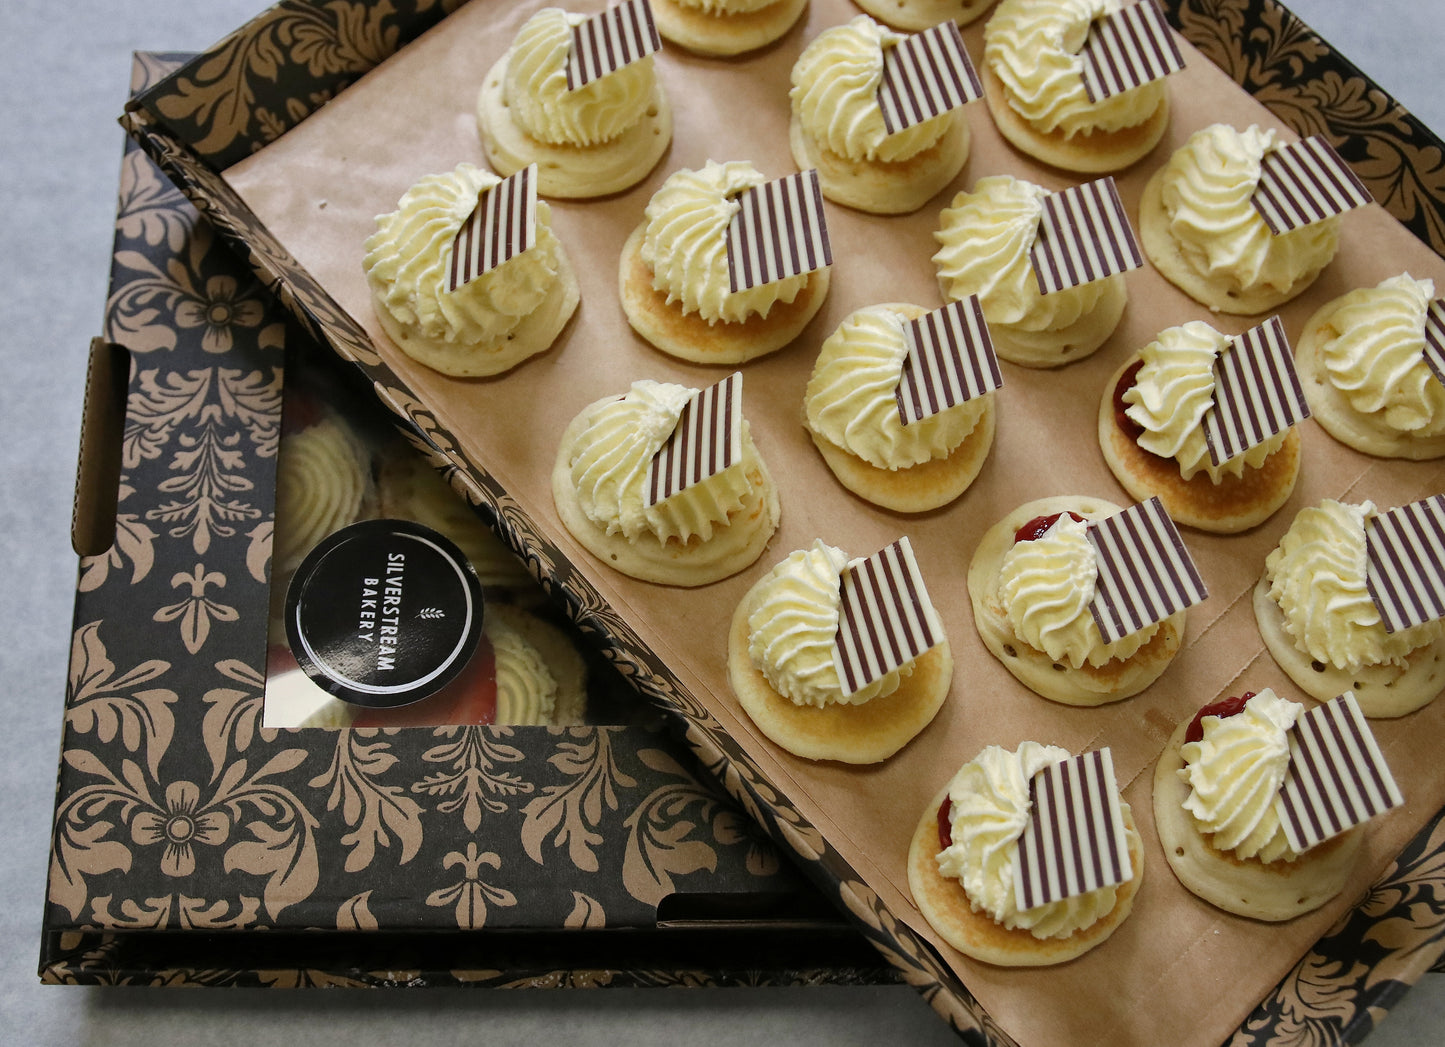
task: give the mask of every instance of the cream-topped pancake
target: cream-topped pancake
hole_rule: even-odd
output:
[[[1167,79],[1158,79],[1092,102],[1084,83],[1082,49],[1094,22],[1125,7],[1127,0],[1000,0],[985,28],[983,75],[986,101],[1002,136],[1023,152],[1046,163],[1074,172],[1103,173],[1120,170],[1143,158],[1158,143],[1168,125],[1170,107]]]
[[[665,153],[672,138],[672,111],[650,54],[570,91],[566,72],[572,28],[588,16],[544,7],[523,24],[506,53],[487,73],[476,104],[477,129],[491,166],[505,177],[535,162],[539,169],[539,190],[545,197],[592,198],[621,191],[644,179]]]
[[[1266,154],[1284,144],[1275,131],[1254,126],[1241,131],[1226,124],[1215,124],[1195,132],[1148,181],[1140,206],[1140,242],[1151,262],[1166,278],[1206,307],[1229,314],[1251,315],[1273,310],[1306,289],[1333,258],[1339,246],[1340,215],[1275,235],[1251,203]]]
[[[728,669],[730,685],[744,712],[767,738],[798,757],[858,764],[876,763],[895,754],[930,723],[947,696],[951,683],[953,662],[947,638],[892,672],[854,693],[847,693],[834,662],[833,649],[839,626],[841,577],[851,562],[846,552],[816,540],[811,547],[793,552],[754,584],[735,609],[728,636]]]
[[[823,193],[830,200],[871,213],[900,214],[917,210],[952,181],[967,160],[970,136],[962,111],[953,110],[891,134],[887,130],[878,92],[883,81],[885,52],[906,38],[861,14],[847,23],[824,30],[809,43],[792,67],[790,146],[799,169],[817,168]]]
[[[759,49],[778,40],[798,22],[808,6],[808,0],[650,0],[655,23],[662,38],[698,54],[728,57]]]
[[[1296,363],[1313,415],[1333,437],[1362,452],[1383,457],[1423,460],[1445,455],[1445,386],[1434,376],[1424,357],[1426,316],[1436,293],[1433,281],[1403,274],[1388,278],[1372,288],[1359,288],[1323,305],[1310,317],[1296,341]]]
[[[1215,359],[1228,349],[1233,339],[1199,320],[1161,331],[1155,339],[1123,363],[1106,385],[1099,405],[1098,432],[1105,461],[1123,486],[1137,501],[1158,495],[1174,522],[1217,533],[1235,533],[1260,524],[1287,502],[1294,489],[1300,466],[1300,438],[1294,426],[1215,466],[1204,433],[1204,420],[1215,400]]]
[[[908,353],[904,326],[927,310],[901,302],[855,309],[823,343],[804,393],[804,421],[825,462],[845,487],[874,504],[901,512],[921,512],[937,508],[959,497],[978,475],[992,445],[996,412],[995,397],[991,393],[959,403],[927,418],[904,424],[895,394]]]
[[[637,333],[661,351],[692,362],[737,364],[775,351],[792,342],[821,307],[829,287],[829,267],[734,292],[730,290],[726,229],[739,208],[738,195],[768,180],[751,164],[743,161],[717,162],[709,160],[701,169],[682,169],[670,175],[650,198],[643,221],[624,244],[619,269],[619,289],[626,318]]]
[[[776,528],[780,513],[776,489],[744,420],[741,459],[712,476],[655,504],[646,504],[645,487],[649,465],[672,434],[687,403],[697,389],[644,379],[634,382],[625,395],[605,397],[585,407],[567,427],[559,447],[552,475],[553,500],[568,531],[602,562],[622,573],[649,581],[682,586],[703,585],[737,573],[758,558]]]
[[[551,213],[545,201],[537,201],[535,244],[452,291],[447,287],[455,237],[477,207],[481,194],[501,181],[493,173],[463,162],[452,171],[423,177],[402,195],[394,212],[376,217],[377,230],[366,240],[363,263],[377,319],[400,349],[427,366],[450,375],[468,377],[496,375],[549,348],[579,305],[580,291],[565,250],[551,228]]]
[[[1038,367],[1058,366],[1086,357],[1098,349],[1118,325],[1128,298],[1123,273],[1042,295],[1030,257],[1048,193],[1043,187],[1005,174],[980,178],[969,191],[960,191],[940,214],[940,227],[933,235],[940,246],[932,258],[944,299],[951,301],[978,294],[999,357],[1019,365]]]
[[[1204,708],[1194,721],[1178,725],[1155,767],[1153,802],[1156,826],[1166,858],[1181,883],[1194,894],[1229,912],[1265,921],[1283,921],[1320,907],[1340,892],[1352,870],[1363,839],[1358,827],[1298,854],[1290,847],[1275,805],[1291,761],[1288,732],[1304,708],[1265,688],[1258,693]]]
[[[1105,941],[1130,913],[1145,870],[1142,842],[1127,803],[1119,804],[1126,831],[1132,875],[1120,885],[1103,887],[1029,909],[1020,909],[1015,896],[1014,868],[1019,859],[1019,840],[1031,817],[1030,782],[1039,771],[1069,758],[1068,750],[1027,741],[1013,751],[990,745],[962,767],[922,812],[911,840],[907,864],[910,893],[924,917],[946,942],[972,958],[1003,966],[1043,966],[1073,959]]]

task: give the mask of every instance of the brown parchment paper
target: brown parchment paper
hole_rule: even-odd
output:
[[[1098,354],[1057,371],[1033,371],[1005,364],[997,444],[975,485],[951,507],[915,518],[881,511],[844,492],[824,466],[800,423],[802,393],[820,342],[853,309],[885,300],[942,305],[931,261],[938,213],[956,191],[991,173],[1010,172],[1056,190],[1079,180],[1028,161],[1001,142],[981,101],[965,109],[974,136],[971,160],[951,187],[915,215],[884,218],[827,206],[835,260],[830,297],[819,316],[791,348],[743,367],[745,412],[782,495],[782,525],[762,559],[733,579],[693,591],[628,580],[592,559],[563,529],[551,501],[549,475],[561,431],[581,407],[642,377],[704,387],[728,372],[676,362],[635,337],[623,318],[616,289],[618,249],[667,173],[712,159],[748,159],[773,178],[795,170],[787,145],[789,70],[815,33],[859,13],[843,0],[813,0],[805,21],[769,50],[731,61],[703,59],[669,47],[655,60],[675,113],[674,143],[656,170],[636,189],[600,201],[551,203],[554,227],[579,269],[583,305],[552,349],[503,377],[475,382],[445,378],[411,362],[388,343],[372,313],[360,263],[364,239],[410,184],[427,173],[485,159],[474,129],[474,100],[483,77],[539,2],[469,4],[272,145],[225,173],[267,228],[370,334],[388,361],[478,463],[494,475],[812,822],[902,920],[931,940],[1000,1025],[1023,1044],[1217,1044],[1223,1040],[1445,801],[1445,780],[1435,765],[1445,703],[1374,727],[1408,804],[1374,823],[1354,879],[1333,905],[1284,925],[1265,925],[1220,913],[1179,887],[1153,833],[1150,782],[1154,760],[1174,725],[1222,694],[1265,687],[1302,699],[1260,643],[1248,597],[1265,557],[1298,510],[1329,496],[1392,507],[1445,489],[1440,465],[1373,460],[1335,443],[1313,420],[1304,423],[1303,475],[1292,499],[1273,519],[1250,533],[1227,538],[1184,532],[1211,594],[1189,614],[1185,646],[1163,679],[1134,699],[1097,709],[1066,708],[1028,693],[986,652],[973,627],[963,576],[979,536],[999,517],[1025,500],[1070,492],[1130,501],[1102,462],[1094,420],[1107,378],[1123,358],[1166,327],[1200,318],[1234,334],[1262,320],[1211,316],[1147,267],[1128,275],[1130,302],[1121,326]],[[1054,968],[1006,971],[971,962],[938,942],[909,900],[903,863],[909,836],[925,804],[960,765],[988,743],[1012,747],[1029,738],[1079,751],[1107,745],[1146,842],[1145,879],[1132,915],[1107,943],[1075,962]],[[736,602],[757,577],[790,552],[821,538],[857,556],[871,553],[902,534],[910,535],[957,660],[951,696],[932,725],[892,760],[864,769],[800,761],[761,738],[738,708],[725,681],[725,627]],[[1445,288],[1445,265],[1376,205],[1345,216],[1342,251],[1310,292],[1280,312],[1292,339],[1318,304],[1406,269]],[[1189,67],[1172,78],[1173,126],[1158,150],[1116,180],[1132,216],[1147,176],[1195,129],[1216,121],[1283,126],[1182,40]],[[964,30],[971,55],[982,61],[982,23]]]

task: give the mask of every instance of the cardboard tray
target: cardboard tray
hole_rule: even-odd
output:
[[[875,983],[897,980],[891,969],[753,826],[745,814],[696,772],[690,756],[604,660],[590,652],[591,727],[284,731],[261,728],[269,597],[265,551],[274,521],[274,468],[287,375],[313,375],[366,432],[401,439],[359,375],[311,340],[132,141],[124,153],[105,336],[93,348],[73,533],[82,556],[40,977],[48,983],[154,985],[669,985]],[[137,55],[137,88],[152,84],[191,56]]]
[[[537,526],[534,506],[525,506],[463,447],[463,441],[374,349],[362,329],[248,210],[221,174],[301,121],[314,105],[342,94],[350,82],[430,26],[429,11],[366,7],[366,18],[340,25],[315,6],[285,4],[247,26],[133,108],[126,122],[141,142],[247,253],[253,265],[341,355],[356,362],[388,405],[431,442],[441,458],[467,475],[506,538],[534,564],[581,626],[600,638],[637,686],[676,719],[701,761],[775,837],[793,850],[810,876],[839,902],[892,961],[959,1030],[1006,1042],[1010,1039],[947,962],[892,899],[881,900],[870,870],[859,871],[856,844],[831,837],[798,809],[810,797],[789,792],[760,770],[760,753],[718,720],[719,707],[685,683],[656,646],[643,641],[630,609],[610,604],[589,565],[568,560],[555,534]],[[1423,179],[1411,178],[1415,158],[1438,148],[1437,140],[1275,3],[1166,3],[1175,26],[1207,57],[1304,134],[1324,130],[1373,186],[1377,197],[1425,243],[1440,251],[1442,202]],[[1351,943],[1332,947],[1335,933],[1351,935],[1351,917],[1326,936],[1240,1030],[1245,1039],[1289,1036],[1300,1021],[1337,1026],[1370,1019],[1356,1003],[1381,978],[1407,982],[1437,959],[1440,947],[1424,934],[1394,954],[1400,965],[1338,961],[1363,954],[1376,910],[1369,904],[1357,910]],[[281,76],[273,63],[301,21],[339,45],[327,52],[332,61],[313,63],[315,36]],[[1438,850],[1433,807],[1420,818],[1424,833],[1400,853],[1400,869],[1413,869],[1418,858]],[[1404,890],[1417,901],[1433,897],[1432,885]],[[1328,104],[1331,98],[1364,99],[1363,105]],[[1395,884],[1398,869],[1380,882]],[[1322,968],[1328,989],[1319,993]],[[264,68],[251,57],[265,53]]]

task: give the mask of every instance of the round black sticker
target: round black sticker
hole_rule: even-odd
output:
[[[313,682],[338,698],[368,708],[394,708],[422,700],[446,685],[468,664],[481,634],[483,604],[480,584],[464,554],[446,537],[413,521],[366,520],[333,533],[308,553],[287,590],[285,629],[294,657]]]

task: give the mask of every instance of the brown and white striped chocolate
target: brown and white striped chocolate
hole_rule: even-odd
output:
[[[979,299],[975,294],[907,322],[904,326],[907,353],[895,393],[901,422],[906,425],[925,419],[964,402],[1000,388],[1003,380]]]
[[[1352,692],[1347,693],[1303,713],[1289,731],[1290,763],[1274,806],[1291,848],[1300,853],[1405,802]]]
[[[1445,384],[1445,299],[1435,299],[1430,302],[1426,313],[1424,331],[1424,358],[1435,379]]]
[[[1106,177],[1045,196],[1038,234],[1029,252],[1041,295],[1081,285],[1142,266],[1144,260],[1112,177]]]
[[[1021,911],[1123,883],[1132,877],[1133,871],[1110,750],[1106,748],[1081,754],[1040,770],[1030,781],[1030,818],[1018,840],[1018,857],[1014,867],[1015,900]]]
[[[619,4],[572,27],[566,70],[568,90],[573,91],[660,50],[661,41],[648,0],[623,0]]]
[[[832,260],[818,172],[812,169],[751,187],[736,197],[740,206],[727,226],[727,247],[730,291],[734,293],[828,267]]]
[[[840,578],[839,622],[833,650],[834,662],[844,695],[849,697],[924,653],[944,639],[943,630],[928,595],[908,537],[904,536],[879,552],[849,565]]]
[[[1089,608],[1105,644],[1111,643],[1158,622],[1205,599],[1208,594],[1203,581],[1174,524],[1157,496],[1089,525],[1086,533],[1094,549],[1098,569],[1094,596]]]
[[[1184,68],[1185,62],[1164,16],[1153,0],[1141,0],[1093,23],[1080,54],[1082,64],[1081,75],[1090,101],[1095,102],[1143,85]]]
[[[983,96],[982,83],[969,57],[956,23],[950,20],[923,32],[915,34],[884,50],[882,79],[877,92],[877,100],[883,114],[885,130],[890,135],[922,123]]]
[[[481,193],[476,206],[453,240],[451,263],[448,270],[447,291],[452,292],[534,246],[536,241],[537,167],[531,164]]]
[[[1251,198],[1251,204],[1275,235],[1306,226],[1371,202],[1372,197],[1360,179],[1325,139],[1313,136],[1268,152],[1263,158],[1259,182]]]
[[[650,461],[644,489],[644,505],[651,507],[719,473],[742,460],[742,373],[735,372],[725,379],[693,395],[684,407],[673,433]]]
[[[1234,338],[1231,345],[1216,359],[1214,402],[1203,418],[1203,428],[1211,460],[1216,467],[1309,417],[1310,410],[1296,372],[1287,337],[1278,316]]]
[[[1367,587],[1388,632],[1392,633],[1445,616],[1445,495],[1437,495],[1383,512],[1366,523],[1366,575]]]

